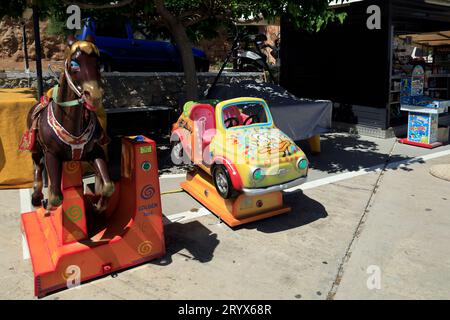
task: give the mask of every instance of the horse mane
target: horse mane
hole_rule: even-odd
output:
[[[71,56],[78,50],[79,50],[89,55],[93,53],[94,53],[98,56],[100,56],[99,50],[95,44],[89,41],[85,41],[81,40],[77,41],[71,45],[71,46],[66,49],[66,57],[70,57]]]

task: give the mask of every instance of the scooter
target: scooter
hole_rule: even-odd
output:
[[[263,34],[258,34],[256,35],[244,35],[239,39],[236,47],[232,54],[234,58],[234,67],[235,71],[257,71],[266,70],[268,71],[271,82],[276,83],[271,69],[267,62],[268,57],[263,51],[264,49],[269,48],[271,49],[271,55],[278,55],[278,49],[267,43],[267,37]]]
[[[267,38],[264,34],[252,35],[247,35],[237,31],[233,41],[232,46],[225,60],[211,86],[205,93],[205,98],[209,99],[209,94],[216,85],[227,64],[233,59],[233,71],[258,71],[267,70],[271,82],[275,84],[276,80],[270,67],[267,62],[267,56],[261,51],[266,48],[270,48],[271,50],[270,54],[278,61],[279,53],[279,39],[274,46],[267,43]],[[251,43],[254,49],[252,51],[247,43]]]

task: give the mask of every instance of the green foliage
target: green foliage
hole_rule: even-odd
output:
[[[47,16],[52,17],[53,24],[51,29],[56,32],[61,26],[60,21],[64,21],[67,16],[65,9],[70,4],[83,4],[82,9],[83,17],[104,18],[119,22],[119,17],[128,19],[144,33],[151,34],[167,35],[169,30],[177,37],[181,55],[185,64],[186,96],[191,99],[198,96],[195,70],[193,65],[194,61],[186,33],[195,42],[204,37],[214,37],[216,31],[220,25],[227,26],[229,30],[233,30],[233,23],[243,19],[257,19],[262,16],[269,21],[283,16],[295,27],[311,32],[316,32],[325,27],[328,23],[336,20],[342,22],[346,15],[336,13],[329,5],[332,0],[164,0],[164,5],[171,14],[165,14],[165,20],[157,14],[155,6],[156,0],[126,0],[115,1],[117,7],[111,8],[111,0],[76,0],[72,1],[64,0],[32,0],[40,7],[41,17]],[[26,0],[10,1],[9,4],[0,8],[0,15],[20,15],[26,5]],[[92,6],[92,4],[110,8],[99,10],[85,9],[86,5]],[[116,3],[125,5],[118,8]],[[164,9],[159,12],[166,12]]]
[[[33,3],[37,5],[40,11],[40,15],[44,17],[52,17],[59,21],[65,20],[66,14],[65,9],[66,11],[67,4],[64,4],[64,2],[59,0],[33,0]],[[28,7],[29,0],[10,0],[10,1],[0,6],[0,17],[7,15],[13,17],[21,17],[24,10]]]
[[[45,31],[45,33],[49,34],[50,35],[69,35],[71,32],[66,28],[66,24],[65,20],[61,20],[59,17],[53,16],[49,18],[49,23]]]
[[[251,18],[257,17],[261,14],[267,19],[273,19],[284,15],[294,26],[312,32],[316,32],[323,28],[330,22],[337,21],[342,23],[345,18],[345,13],[337,13],[329,6],[330,0],[217,0],[213,1],[207,0],[165,0],[166,7],[176,16],[188,25],[188,33],[195,41],[202,37],[209,38],[215,36],[215,30],[221,25],[227,25],[241,18]],[[158,26],[158,18],[153,1],[149,0],[134,0],[131,4],[120,8],[110,9],[82,9],[83,17],[90,16],[114,19],[118,16],[125,16],[132,20],[147,24],[149,30],[156,30],[157,33],[161,32],[161,22]],[[66,6],[73,1],[49,0],[35,0],[39,7],[43,16],[50,16],[55,22],[55,32],[67,16]],[[0,7],[0,15],[20,16],[26,5],[27,0],[8,1]],[[109,0],[79,0],[72,3],[87,3],[95,5],[104,5],[112,2]]]
[[[19,17],[21,16],[23,11],[26,6],[26,1],[28,0],[18,0],[14,1],[2,1],[2,3],[0,6],[0,18],[4,16]]]
[[[317,32],[326,27],[328,23],[336,21],[342,23],[346,17],[346,13],[336,13],[333,8],[329,7],[330,0],[219,0],[213,1],[197,0],[166,0],[165,2],[168,9],[177,16],[182,16],[192,12],[191,17],[201,16],[198,22],[189,26],[188,31],[191,38],[197,40],[203,37],[209,38],[214,36],[219,25],[230,27],[231,23],[243,18],[246,19],[253,19],[262,15],[267,20],[274,20],[282,16],[288,19],[296,28],[305,30],[311,32]],[[343,0],[344,3],[349,0]]]

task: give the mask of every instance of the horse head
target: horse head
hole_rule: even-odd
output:
[[[99,69],[99,51],[93,42],[92,38],[88,37],[85,41],[77,41],[75,37],[69,35],[67,42],[68,46],[66,50],[66,56],[64,70],[65,79],[68,85],[71,89],[83,102],[84,107],[91,111],[94,111],[101,106],[103,95],[103,90],[101,86],[101,77]]]

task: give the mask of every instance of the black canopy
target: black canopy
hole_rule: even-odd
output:
[[[321,134],[329,131],[331,127],[332,115],[332,102],[327,100],[315,100],[299,98],[291,94],[285,89],[278,85],[267,83],[260,83],[249,80],[237,83],[217,85],[211,89],[210,98],[214,99],[225,100],[240,97],[254,97],[264,99],[268,104],[277,127],[295,141],[303,140],[311,137],[317,134]]]

